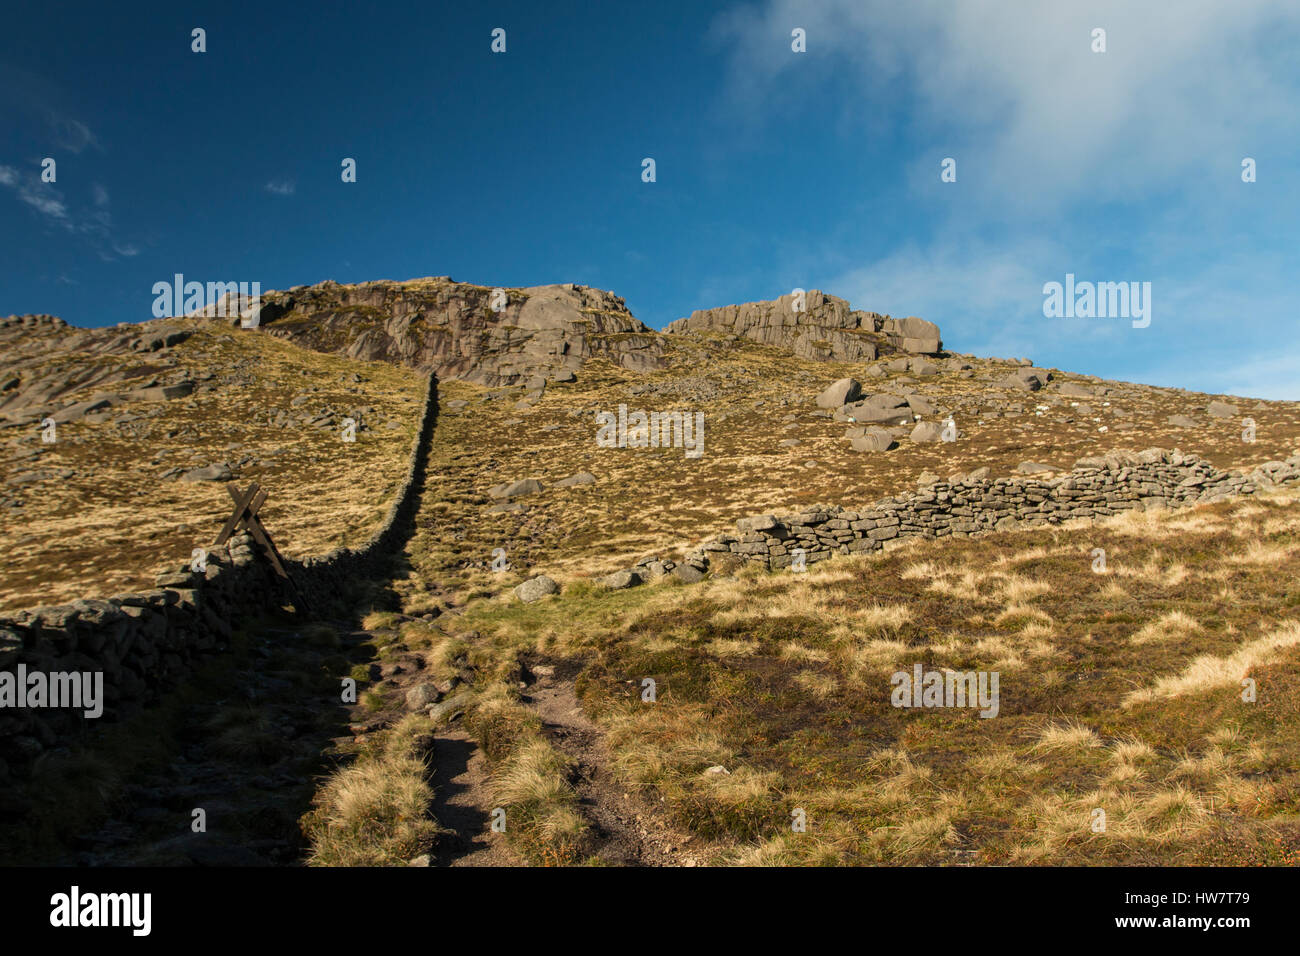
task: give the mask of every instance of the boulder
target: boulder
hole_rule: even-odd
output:
[[[227,481],[233,479],[233,474],[228,464],[222,463],[217,463],[185,472],[180,476],[180,480],[189,482],[208,481]]]
[[[1012,388],[1034,391],[1041,389],[1051,379],[1051,375],[1041,370],[1027,366],[1018,368],[1003,380],[1004,384]]]
[[[852,378],[843,378],[833,383],[817,396],[816,403],[821,408],[838,408],[852,402],[856,401],[862,394],[860,382]]]
[[[894,438],[885,428],[873,427],[864,429],[862,434],[852,438],[851,447],[857,451],[877,452],[889,450],[895,446]]]
[[[914,414],[924,416],[930,416],[936,414],[936,408],[929,400],[919,395],[913,394],[906,396],[906,403]]]
[[[576,486],[593,484],[596,480],[595,476],[587,472],[580,472],[560,480],[555,483],[555,487],[562,488],[566,488]]]
[[[695,583],[703,579],[706,573],[700,569],[690,564],[683,563],[675,566],[672,571],[673,575],[686,583]]]
[[[912,421],[912,411],[907,399],[897,395],[882,393],[841,409],[836,418],[875,424],[904,424]]]
[[[621,570],[600,579],[599,583],[611,590],[621,590],[639,585],[644,582],[639,572],[634,570]]]
[[[911,432],[909,436],[910,440],[914,443],[925,443],[938,442],[942,440],[941,436],[942,430],[940,426],[933,422],[919,422]]]
[[[491,497],[499,499],[507,499],[540,493],[544,488],[538,480],[530,478],[498,485],[490,489],[488,493]]]
[[[423,710],[435,703],[441,695],[437,688],[428,683],[423,683],[410,688],[405,694],[405,703],[407,711],[416,711]]]
[[[1199,423],[1190,417],[1185,415],[1178,414],[1167,417],[1167,423],[1176,427],[1185,428],[1193,428],[1198,427]]]
[[[514,590],[515,595],[524,603],[533,603],[545,597],[559,592],[559,586],[550,577],[543,575],[539,575],[520,584]]]
[[[1209,403],[1206,410],[1210,416],[1218,418],[1230,418],[1235,417],[1239,414],[1237,406],[1232,404],[1215,400]]]

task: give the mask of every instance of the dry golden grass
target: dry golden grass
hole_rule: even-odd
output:
[[[426,718],[409,717],[386,738],[382,747],[361,756],[356,762],[335,772],[316,794],[314,811],[304,818],[304,831],[311,842],[309,866],[401,866],[430,849],[439,829],[429,813],[433,794],[428,782],[428,768],[425,759],[411,751],[411,740],[420,732],[429,730]]]
[[[1124,699],[1124,706],[1165,698],[1171,698],[1224,687],[1238,686],[1250,671],[1274,659],[1278,651],[1300,644],[1300,622],[1291,621],[1261,637],[1243,643],[1232,653],[1225,656],[1205,655],[1197,656],[1179,675],[1160,677],[1151,687],[1135,691]]]
[[[691,587],[649,587],[614,593],[581,588],[549,605],[470,604],[465,619],[499,655],[538,645],[544,635],[585,662],[578,686],[585,707],[606,730],[615,772],[627,787],[659,799],[676,823],[722,846],[722,862],[758,865],[997,863],[1281,863],[1300,845],[1294,793],[1300,792],[1299,624],[1293,623],[1300,558],[1290,547],[1300,534],[1293,492],[1116,522],[923,543],[905,552],[839,557],[817,568],[817,577],[751,570]],[[891,675],[921,662],[926,669],[1001,673],[999,715],[983,719],[970,709],[903,710],[890,705]],[[661,693],[652,706],[628,694],[644,676],[654,676]],[[1255,540],[1271,546],[1282,561],[1271,566],[1248,560]],[[1091,573],[1092,548],[1105,547],[1114,575]],[[1259,684],[1256,704],[1242,700],[1240,680],[1249,675]],[[806,812],[807,832],[790,830],[795,809]],[[1227,586],[1237,599],[1224,603],[1217,592]]]
[[[364,541],[380,524],[405,472],[423,402],[424,378],[409,369],[305,351],[262,332],[234,330],[210,321],[169,320],[169,326],[189,326],[195,334],[169,351],[168,375],[185,374],[201,383],[194,395],[168,402],[119,402],[110,411],[137,417],[126,423],[80,421],[58,426],[58,442],[42,445],[37,429],[0,430],[0,455],[37,455],[20,466],[43,478],[15,485],[22,507],[7,509],[0,539],[6,558],[0,576],[0,607],[10,609],[150,588],[157,571],[189,562],[192,549],[209,545],[232,508],[223,482],[185,482],[157,477],[166,470],[253,459],[236,470],[241,483],[257,480],[270,492],[261,516],[280,549],[288,557],[301,557]],[[295,415],[313,413],[325,405],[335,409],[336,420],[348,409],[370,406],[352,443],[342,441],[340,429],[272,425],[277,410]],[[97,356],[95,361],[139,366],[139,355]],[[113,386],[71,392],[57,401],[72,403]],[[308,396],[306,404],[290,405],[294,396]]]

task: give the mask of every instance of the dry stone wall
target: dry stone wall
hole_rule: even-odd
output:
[[[186,676],[205,656],[227,650],[235,622],[274,609],[293,600],[249,535],[236,535],[222,547],[208,550],[203,571],[195,571],[189,563],[157,576],[155,590],[115,595],[106,600],[81,600],[64,605],[23,610],[0,617],[0,674],[102,673],[102,716],[88,719],[81,708],[0,706],[0,785],[12,775],[23,776],[43,753],[83,736],[97,721],[118,719],[151,702]],[[333,605],[349,581],[383,574],[390,557],[408,538],[423,485],[437,414],[437,381],[431,373],[420,425],[403,482],[382,525],[364,545],[285,565],[310,609],[317,611]]]
[[[791,566],[795,549],[802,549],[809,564],[839,554],[882,550],[891,542],[912,537],[973,536],[997,530],[1030,529],[1082,518],[1102,518],[1135,509],[1171,508],[1223,500],[1231,496],[1252,494],[1263,487],[1300,484],[1300,454],[1262,465],[1248,473],[1222,471],[1201,458],[1153,447],[1141,452],[1114,452],[1101,457],[1079,459],[1071,473],[1049,477],[1021,476],[992,479],[985,468],[961,478],[927,484],[916,493],[881,500],[857,510],[837,506],[815,507],[790,516],[762,515],[739,519],[735,533],[726,533],[705,542],[699,550],[705,555],[728,553],[778,569]]]
[[[990,478],[988,467],[944,481],[925,482],[917,493],[882,499],[860,510],[834,505],[818,506],[790,515],[763,514],[738,519],[735,531],[710,538],[676,562],[653,555],[644,556],[634,566],[597,579],[606,589],[617,590],[644,584],[671,573],[690,584],[703,578],[722,554],[765,564],[771,571],[792,566],[796,550],[803,550],[805,563],[819,562],[832,556],[881,550],[912,537],[976,536],[991,532],[1050,526],[1074,519],[1097,519],[1132,510],[1210,503],[1276,486],[1300,484],[1300,451],[1283,461],[1270,461],[1246,473],[1222,471],[1201,458],[1153,447],[1142,452],[1120,451],[1078,460],[1070,474]]]

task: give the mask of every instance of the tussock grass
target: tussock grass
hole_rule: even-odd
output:
[[[426,757],[417,751],[414,741],[420,731],[429,729],[427,719],[412,715],[394,728],[381,745],[365,753],[352,764],[335,772],[316,793],[313,811],[303,818],[303,829],[311,844],[309,866],[404,866],[412,858],[428,851],[440,829],[429,813],[433,796]]]
[[[1124,699],[1124,706],[1129,707],[1137,704],[1162,698],[1166,699],[1226,687],[1238,686],[1251,670],[1272,659],[1278,651],[1300,644],[1300,622],[1290,621],[1262,637],[1244,643],[1234,652],[1225,656],[1203,655],[1197,657],[1180,674],[1160,678],[1150,687],[1133,692]]]
[[[490,790],[505,812],[507,838],[531,863],[543,865],[567,865],[580,862],[589,850],[588,827],[577,808],[577,797],[569,781],[571,763],[545,739],[541,722],[535,713],[517,701],[504,684],[496,684],[480,697],[467,719],[467,726],[483,746],[492,768]]]

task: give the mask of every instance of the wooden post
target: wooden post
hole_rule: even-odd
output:
[[[288,584],[294,596],[295,605],[299,611],[306,613],[307,609],[305,599],[290,576],[274,543],[262,524],[258,514],[267,497],[267,492],[254,482],[244,491],[235,483],[230,481],[227,485],[227,490],[235,505],[234,510],[223,526],[212,546],[216,547],[225,544],[237,528],[244,528],[263,549],[277,574]]]

